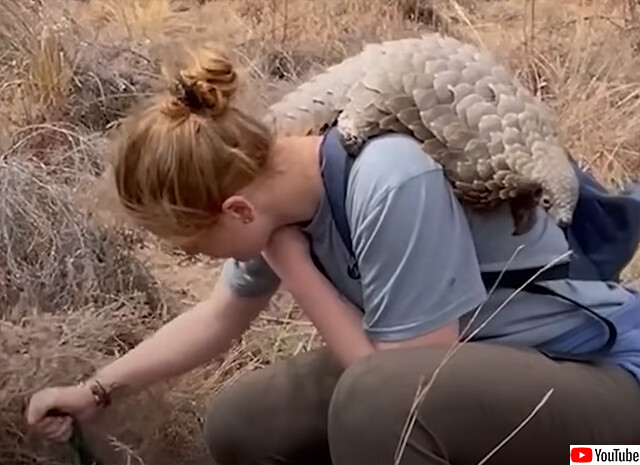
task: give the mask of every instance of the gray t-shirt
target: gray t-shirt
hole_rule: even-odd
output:
[[[333,284],[364,313],[363,327],[370,338],[379,341],[397,341],[427,333],[460,318],[462,329],[478,307],[484,304],[471,329],[483,323],[514,290],[500,289],[488,298],[480,271],[500,271],[511,260],[510,269],[544,266],[567,251],[568,245],[561,230],[540,209],[539,220],[533,230],[522,236],[512,236],[512,221],[508,206],[493,213],[477,213],[462,206],[457,200],[439,165],[425,154],[415,139],[399,134],[391,134],[376,138],[368,143],[354,163],[347,192],[346,207],[361,278],[355,281],[347,275],[348,255],[333,221],[326,197],[322,200],[313,219],[305,228],[311,239],[313,249]],[[562,300],[523,292],[510,301],[482,330],[476,338],[506,344],[539,346],[585,324],[599,326],[588,315]],[[229,259],[223,267],[222,278],[240,295],[256,295],[275,292],[280,282],[262,258],[244,263]],[[620,286],[607,283],[560,281],[553,283],[553,288],[607,315],[629,299],[630,293]],[[606,331],[600,331],[595,337],[601,344],[606,338]],[[525,246],[513,258],[514,251],[521,245]]]

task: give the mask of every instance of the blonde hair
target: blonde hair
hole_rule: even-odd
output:
[[[170,90],[157,96],[147,105],[126,120],[116,146],[114,165],[115,182],[119,198],[125,209],[139,225],[162,237],[189,239],[214,225],[218,217],[224,200],[251,182],[266,167],[272,142],[271,132],[262,122],[232,105],[232,100],[239,86],[238,74],[224,50],[217,46],[209,45],[188,53],[189,63],[175,76]]]

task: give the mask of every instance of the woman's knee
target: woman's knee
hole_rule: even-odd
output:
[[[264,380],[261,372],[253,372],[217,393],[209,403],[206,410],[203,429],[204,437],[211,457],[216,465],[257,464],[267,463],[266,458],[269,454],[270,444],[266,443],[267,433],[271,414],[278,406],[263,398],[264,402],[260,402]]]
[[[621,443],[634,440],[637,434],[632,431],[637,409],[629,414],[627,406],[638,402],[637,387],[621,399],[614,389],[618,381],[621,387],[631,386],[633,380],[607,373],[605,369],[581,364],[559,364],[533,351],[480,344],[466,344],[440,370],[443,352],[431,349],[402,350],[376,354],[346,371],[336,387],[329,414],[329,439],[335,465],[359,462],[396,463],[394,455],[403,437],[405,426],[415,400],[419,399],[415,418],[404,453],[407,463],[420,460],[424,463],[477,463],[498,443],[519,427],[518,434],[499,450],[493,458],[498,463],[558,463],[565,458],[566,444],[597,440]],[[520,425],[542,400],[545,406],[525,423]],[[524,460],[517,454],[523,449],[537,450]],[[625,418],[624,426],[616,425],[612,418]]]
[[[235,391],[232,386],[216,395],[210,402],[206,409],[203,428],[205,443],[214,464],[219,465],[228,465],[240,463],[244,463],[245,458],[242,454],[246,452],[249,441],[247,437],[248,430],[241,420],[242,414],[240,410],[242,406],[242,393]]]
[[[329,412],[329,443],[333,460],[336,465],[347,463],[395,463],[395,457],[419,386],[420,376],[409,376],[396,368],[404,363],[402,353],[382,352],[369,357],[348,368],[340,379],[333,394]],[[412,432],[412,443],[419,442],[425,464],[442,463],[442,450],[437,440],[429,430],[422,428],[418,431]],[[435,370],[442,354],[436,349],[429,355],[423,349],[421,373],[428,379]]]
[[[353,366],[344,373],[335,390],[329,414],[329,438],[336,465],[355,461],[362,462],[396,463],[396,454],[402,449],[405,464],[420,461],[425,464],[466,463],[480,460],[487,444],[496,444],[517,425],[517,420],[526,416],[530,404],[522,402],[523,395],[514,395],[504,382],[508,375],[499,376],[496,370],[501,366],[497,362],[503,355],[504,349],[490,347],[467,345],[444,364],[447,348],[418,348],[387,351],[378,353]],[[489,432],[484,425],[493,424]],[[501,409],[500,404],[507,406]]]
[[[212,400],[207,410],[204,432],[211,456],[218,465],[236,464],[309,463],[308,454],[326,454],[327,406],[336,381],[342,369],[326,351],[313,351],[274,363],[268,367],[252,372],[225,389]],[[302,460],[297,460],[300,456],[304,456]]]

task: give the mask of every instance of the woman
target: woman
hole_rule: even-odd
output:
[[[280,283],[289,290],[326,341],[326,348],[287,359],[248,375],[212,399],[204,432],[216,464],[394,464],[461,464],[478,463],[518,427],[551,390],[551,395],[525,426],[490,457],[493,464],[566,464],[569,444],[640,444],[640,315],[637,296],[617,284],[560,280],[549,285],[598,311],[617,325],[619,337],[606,362],[591,364],[551,359],[540,350],[581,354],[602,343],[599,323],[561,300],[522,292],[496,313],[511,291],[501,289],[488,296],[479,272],[546,265],[569,250],[563,234],[542,212],[534,229],[524,236],[511,236],[512,222],[508,209],[480,215],[465,209],[456,199],[438,164],[424,155],[416,141],[404,135],[386,135],[369,142],[355,162],[349,178],[346,206],[360,275],[356,280],[346,275],[348,255],[335,228],[322,184],[321,136],[275,138],[261,122],[232,105],[239,78],[226,54],[204,48],[181,74],[174,93],[160,95],[126,123],[118,148],[114,174],[123,204],[138,224],[188,250],[228,260],[210,298],[173,320],[133,350],[100,370],[83,385],[47,388],[33,395],[27,414],[28,424],[53,440],[66,440],[70,434],[70,419],[45,415],[53,407],[83,421],[124,396],[199,366],[228,348],[267,304]],[[416,413],[416,420],[403,448],[403,428],[421,383],[437,375]],[[447,352],[463,335],[476,334],[439,369]],[[321,274],[311,257],[311,249],[324,270]]]

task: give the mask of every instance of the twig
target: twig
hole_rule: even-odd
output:
[[[534,48],[535,30],[535,0],[525,0],[525,10],[523,26],[524,43],[525,47],[525,52],[528,56],[533,52]],[[527,35],[527,18],[530,18],[530,26],[531,30],[529,35]],[[530,17],[526,10],[529,5]]]
[[[294,325],[307,326],[311,326],[311,323],[307,321],[294,319],[292,318],[275,317],[267,315],[260,315],[258,320],[262,320],[266,322],[275,323],[283,325]]]
[[[520,245],[512,254],[508,262],[504,266],[495,282],[487,294],[487,299],[480,305],[478,307],[464,329],[460,332],[461,336],[466,333],[467,330],[470,329],[475,320],[479,314],[484,305],[494,293],[503,277],[505,272],[508,270],[510,265],[515,259],[517,255],[524,247],[523,245]]]
[[[482,39],[476,28],[471,21],[460,4],[455,0],[449,0],[449,2],[463,22],[470,28],[472,32],[475,37],[476,41],[481,47],[487,49],[486,45]]]
[[[276,39],[277,33],[277,0],[272,0],[271,4],[271,8],[273,13],[272,34],[272,39],[275,43]]]
[[[287,37],[288,15],[288,10],[289,2],[288,0],[284,0],[284,10],[283,25],[282,32],[281,47],[285,48],[284,47],[287,41]]]
[[[551,388],[543,398],[537,405],[529,415],[502,441],[480,461],[477,465],[483,465],[501,448],[519,432],[522,428],[528,424],[535,415],[546,403],[555,389]]]
[[[126,465],[132,465],[134,459],[139,465],[145,465],[144,460],[137,454],[133,450],[130,446],[124,443],[113,436],[109,436],[110,441],[115,450],[122,452],[126,455]]]
[[[314,329],[311,333],[307,342],[306,347],[306,351],[308,351],[312,349],[313,343],[318,334],[318,331]]]

